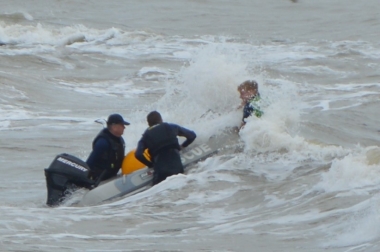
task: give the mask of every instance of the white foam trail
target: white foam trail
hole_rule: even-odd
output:
[[[367,187],[377,187],[380,183],[380,164],[374,160],[370,153],[375,149],[372,147],[362,148],[358,147],[358,150],[340,159],[335,159],[332,161],[331,168],[326,172],[322,174],[320,183],[315,186],[315,190],[322,190],[325,192],[345,192],[352,195],[366,193]],[[363,191],[360,189],[366,189]]]

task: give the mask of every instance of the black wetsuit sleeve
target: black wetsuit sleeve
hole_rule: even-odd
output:
[[[253,111],[254,110],[250,104],[250,103],[247,102],[244,107],[243,110],[243,118],[242,120],[245,124],[245,119],[251,116]]]
[[[195,132],[180,126],[175,124],[169,124],[175,131],[177,135],[178,136],[183,137],[187,138],[186,139],[182,144],[183,147],[187,147],[189,145],[195,140],[196,136]]]
[[[146,159],[144,155],[145,148],[146,149],[147,149],[144,142],[144,138],[142,137],[138,143],[138,145],[136,149],[135,154],[136,159],[143,163],[144,164],[149,167],[152,167],[153,165],[153,163]]]

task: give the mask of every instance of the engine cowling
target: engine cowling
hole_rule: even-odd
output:
[[[73,188],[88,188],[90,189],[94,186],[95,182],[89,178],[90,169],[86,163],[80,159],[74,156],[69,154],[63,153],[64,154],[57,155],[49,167],[45,169],[45,173],[47,189],[47,200],[46,204],[49,206],[54,206],[59,205],[70,192]]]

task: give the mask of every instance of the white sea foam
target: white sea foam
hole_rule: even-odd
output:
[[[3,203],[0,208],[2,244],[9,250],[70,251],[175,250],[252,251],[253,246],[261,251],[315,251],[319,250],[344,251],[376,251],[379,243],[378,204],[380,150],[373,144],[379,139],[378,128],[378,54],[376,12],[374,2],[321,2],[283,1],[257,5],[253,16],[252,1],[217,4],[212,1],[206,3],[162,1],[147,6],[145,2],[134,2],[126,8],[119,1],[92,2],[83,9],[80,3],[57,1],[26,1],[14,0],[0,9],[0,54],[2,58],[0,76],[0,116],[2,185],[0,192]],[[59,208],[45,207],[46,189],[43,168],[57,152],[76,152],[85,160],[91,148],[91,141],[100,129],[93,121],[115,112],[121,113],[132,124],[125,129],[126,150],[134,149],[146,126],[146,114],[153,109],[161,112],[165,121],[177,123],[195,131],[199,142],[204,142],[227,127],[240,127],[242,115],[237,85],[248,79],[258,80],[264,114],[261,118],[250,117],[239,133],[239,146],[228,146],[217,154],[193,166],[188,174],[172,176],[160,184],[140,193],[92,207],[75,206],[87,190],[79,190]],[[268,26],[268,16],[279,17]],[[328,22],[330,29],[322,29]],[[323,141],[324,134],[331,140]]]
[[[380,164],[368,164],[369,161],[366,154],[371,148],[363,149],[359,148],[358,152],[354,152],[340,159],[336,159],[332,161],[331,167],[328,172],[322,173],[322,179],[320,183],[316,185],[316,189],[322,190],[327,192],[342,191],[349,192],[353,194],[362,192],[359,190],[363,188],[373,187],[377,188],[380,182],[379,178],[380,170]]]

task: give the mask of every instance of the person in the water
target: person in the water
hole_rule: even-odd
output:
[[[258,89],[258,83],[255,81],[251,80],[247,80],[239,85],[238,88],[242,102],[239,108],[243,108],[243,115],[241,127],[245,125],[246,121],[244,120],[252,115],[254,115],[259,118],[263,115],[264,112],[260,109],[259,103],[260,99],[260,95]]]

